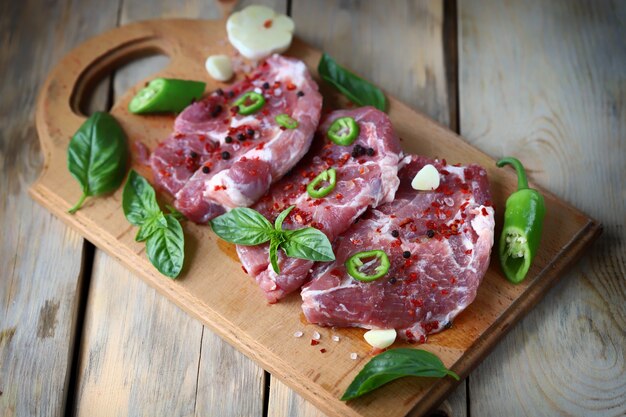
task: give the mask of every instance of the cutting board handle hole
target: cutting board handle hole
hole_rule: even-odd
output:
[[[70,106],[73,112],[81,116],[87,116],[96,111],[108,111],[123,94],[127,90],[143,80],[149,80],[153,74],[160,72],[169,64],[170,59],[164,51],[156,46],[148,44],[143,47],[133,45],[127,49],[123,47],[99,58],[91,64],[83,71],[75,85],[70,98]]]

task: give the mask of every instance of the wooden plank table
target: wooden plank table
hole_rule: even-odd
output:
[[[391,2],[269,0],[261,2],[291,14],[300,37],[325,51],[412,106],[460,132],[469,141],[496,158],[509,153],[524,160],[534,180],[604,223],[605,233],[589,253],[503,341],[476,371],[442,404],[437,414],[453,416],[626,416],[626,81],[626,6],[625,2],[540,1],[449,1],[395,0]],[[36,94],[47,72],[72,46],[111,27],[137,20],[160,17],[219,18],[222,12],[212,1],[174,0],[59,1],[54,7],[40,0],[0,3],[0,367],[0,416],[114,415],[277,416],[323,416],[319,411],[162,297],[104,253],[96,249],[31,201],[25,192],[40,170],[41,160],[32,115]],[[94,93],[88,110],[105,109],[130,85],[165,63],[163,56],[136,62],[110,75]]]

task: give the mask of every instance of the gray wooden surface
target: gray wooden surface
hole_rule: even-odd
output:
[[[598,243],[441,406],[439,416],[626,416],[626,3],[569,1],[427,1],[265,0],[266,4],[293,15],[298,35],[383,87],[386,91],[450,127],[495,158],[509,153],[524,159],[534,180],[603,222],[606,231]],[[36,95],[46,74],[67,50],[89,37],[120,24],[153,17],[220,18],[221,10],[211,1],[174,0],[56,1],[1,2],[0,8],[0,416],[123,415],[218,416],[323,416],[319,411],[144,284],[107,255],[94,248],[29,199],[25,191],[40,170],[41,158],[32,115]],[[108,76],[92,97],[90,109],[105,109],[132,83],[165,63],[160,57],[139,61]]]

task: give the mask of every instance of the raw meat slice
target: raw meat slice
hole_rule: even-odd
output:
[[[421,157],[407,157],[408,163],[399,173],[401,183],[394,201],[370,210],[355,224],[337,239],[334,246],[336,262],[315,265],[311,274],[312,280],[302,288],[303,311],[309,321],[320,325],[377,329],[396,328],[400,336],[411,341],[424,342],[428,334],[440,331],[474,300],[479,285],[488,267],[494,232],[494,217],[486,171],[477,165],[459,167]],[[354,253],[375,249],[385,250],[392,265],[386,275],[372,282],[357,281],[347,274],[344,263]],[[425,164],[433,164],[440,173],[441,184],[435,191],[416,191],[411,188],[411,180]],[[408,258],[403,257],[406,250],[411,254]]]
[[[399,141],[386,114],[372,107],[365,107],[360,109],[336,111],[330,114],[320,126],[319,133],[311,151],[292,173],[275,184],[270,190],[253,208],[273,222],[281,211],[292,205],[296,205],[284,223],[284,229],[291,229],[312,226],[324,232],[331,242],[368,208],[393,200],[399,181],[397,175],[401,150]],[[281,272],[278,276],[269,265],[268,245],[254,247],[238,246],[237,250],[240,258],[248,273],[254,277],[270,302],[274,302],[301,287],[313,265],[312,261],[287,257],[279,250],[279,263]],[[345,116],[353,117],[361,130],[356,141],[351,146],[339,146],[329,141],[325,135],[333,120]],[[321,172],[332,167],[337,171],[337,184],[333,191],[324,198],[312,199],[306,192],[306,185]],[[351,156],[356,147],[371,148],[370,154]]]
[[[266,192],[271,184],[279,179],[301,159],[309,148],[320,117],[322,98],[304,63],[297,60],[274,55],[261,64],[253,73],[227,91],[218,90],[204,99],[189,106],[176,118],[173,135],[159,145],[151,157],[151,163],[156,183],[162,188],[175,196],[175,206],[190,219],[198,223],[204,223],[231,208],[251,205]],[[261,110],[252,115],[240,115],[232,103],[245,93],[253,91],[263,95],[266,102]],[[274,120],[278,114],[287,114],[299,123],[296,129],[285,129]]]

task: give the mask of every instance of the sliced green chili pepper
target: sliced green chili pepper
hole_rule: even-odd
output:
[[[324,197],[330,193],[334,189],[336,185],[336,170],[333,168],[331,168],[322,172],[311,181],[307,186],[307,192],[311,197],[316,198],[320,198]],[[329,184],[329,185],[319,188],[316,187],[326,180]]]
[[[244,115],[249,115],[258,112],[262,108],[265,103],[265,98],[260,94],[252,91],[244,94],[237,99],[233,104],[238,107],[238,113]]]
[[[528,184],[524,168],[521,162],[515,158],[507,157],[498,161],[496,166],[501,167],[508,164],[512,165],[517,172],[518,180],[518,190],[507,199],[504,217],[504,224],[500,240],[499,253],[501,265],[507,279],[514,283],[519,283],[524,279],[535,256],[539,245],[545,213],[545,205],[543,196],[536,190],[528,188]]]
[[[275,117],[276,122],[280,125],[288,129],[294,129],[298,127],[298,123],[297,121],[286,114],[280,114]]]
[[[193,101],[201,98],[205,89],[205,83],[194,81],[175,79],[155,78],[145,87],[138,92],[130,102],[128,108],[131,113],[138,114],[166,112],[180,112],[189,105]]]
[[[327,132],[329,139],[339,146],[348,146],[352,144],[358,136],[359,132],[359,127],[355,120],[351,117],[342,117],[337,119],[332,123]]]
[[[386,253],[381,250],[372,250],[370,251],[360,252],[353,255],[345,262],[345,266],[349,275],[351,275],[354,279],[365,282],[371,282],[385,275],[388,271],[390,266],[390,262]],[[364,264],[362,259],[376,258],[380,263],[374,270],[373,274],[362,273],[360,269]]]

